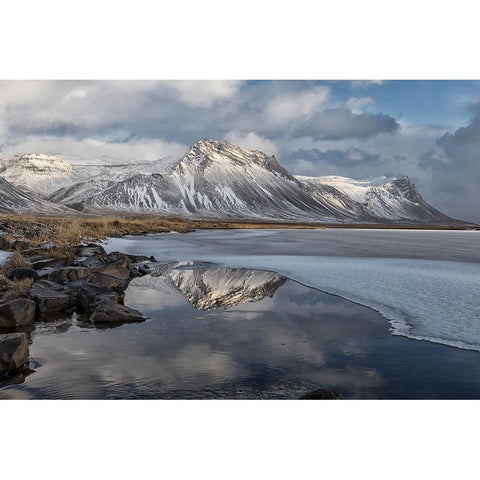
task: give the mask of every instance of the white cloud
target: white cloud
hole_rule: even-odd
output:
[[[225,140],[231,143],[239,146],[245,149],[250,150],[258,150],[263,152],[269,155],[278,155],[276,144],[272,141],[253,132],[244,133],[237,131],[229,131],[225,136]]]
[[[355,80],[350,82],[353,88],[366,88],[377,85],[378,86],[382,85],[386,82],[383,80]]]
[[[187,145],[157,139],[151,140],[136,141],[127,143],[121,142],[109,142],[93,138],[86,138],[79,140],[69,137],[39,136],[29,136],[20,143],[13,145],[7,145],[2,148],[1,155],[3,157],[13,156],[14,154],[29,153],[35,152],[49,154],[69,155],[87,158],[98,158],[104,156],[111,157],[115,157],[127,160],[155,160],[169,156],[180,157],[187,149]]]
[[[299,119],[308,117],[321,107],[325,106],[330,96],[330,87],[321,85],[310,89],[298,92],[284,93],[277,95],[270,100],[263,111],[262,120],[265,127],[269,128],[276,128],[284,126]]]
[[[368,96],[364,96],[366,97],[353,97],[349,99],[345,102],[345,106],[352,110],[353,113],[356,114],[360,113],[363,111],[364,107],[370,104],[375,103],[375,101],[372,97]]]
[[[165,84],[178,93],[181,100],[189,106],[207,108],[212,107],[217,101],[230,99],[236,95],[242,83],[241,81],[202,80],[198,81],[194,80],[176,80],[164,82]]]

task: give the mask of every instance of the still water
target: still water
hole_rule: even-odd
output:
[[[99,399],[269,398],[274,399],[295,399],[310,391],[320,388],[333,389],[346,398],[480,398],[480,353],[392,335],[386,318],[370,308],[303,285],[277,273],[246,268],[232,268],[199,262],[165,262],[150,275],[131,281],[124,303],[147,314],[149,319],[143,323],[119,325],[115,328],[97,329],[78,316],[51,318],[30,329],[30,370],[0,385],[0,398]]]

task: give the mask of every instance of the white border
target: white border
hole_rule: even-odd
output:
[[[474,2],[387,1],[285,2],[244,0],[240,2],[196,1],[157,2],[140,0],[133,1],[29,1],[2,4],[0,78],[69,79],[95,78],[134,79],[278,79],[480,79],[478,56],[478,17]],[[317,477],[385,479],[471,477],[476,471],[477,443],[471,432],[478,432],[477,402],[397,401],[336,402],[220,401],[65,402],[1,401],[0,414],[3,443],[0,471],[3,478],[19,477],[46,478],[200,478],[308,478]]]

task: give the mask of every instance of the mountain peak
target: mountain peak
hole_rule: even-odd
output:
[[[27,154],[16,155],[12,160],[12,162],[23,167],[35,169],[46,172],[53,170],[69,171],[73,169],[72,165],[64,160],[60,156],[49,155],[38,153],[25,153]]]
[[[415,203],[420,203],[423,199],[415,185],[408,176],[404,176],[398,179],[397,179],[392,182],[397,188],[405,198]]]
[[[240,166],[248,167],[253,165],[261,167],[276,175],[284,178],[295,183],[299,182],[283,167],[282,167],[274,155],[270,155],[258,150],[247,150],[226,141],[219,141],[208,139],[203,139],[192,145],[187,153],[180,163],[187,164],[193,164],[194,166],[204,168],[212,164],[222,165],[230,163]]]

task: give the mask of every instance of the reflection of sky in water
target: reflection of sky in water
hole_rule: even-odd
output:
[[[264,277],[264,272],[213,267],[196,269],[194,278],[191,270],[164,270],[162,276],[134,279],[127,292],[126,304],[140,310],[150,317],[147,322],[98,330],[75,318],[61,318],[38,324],[32,336],[31,359],[35,372],[25,378],[24,383],[7,386],[0,391],[0,398],[295,398],[306,392],[318,388],[333,388],[348,398],[403,397],[480,396],[480,376],[470,352],[394,337],[388,334],[388,325],[381,316],[367,308],[283,279],[277,275]],[[239,304],[225,310],[219,305],[210,310],[198,310],[192,306],[202,296],[228,303],[234,298],[243,298]],[[258,300],[261,278],[267,281],[266,297]],[[257,301],[249,301],[250,290]]]

